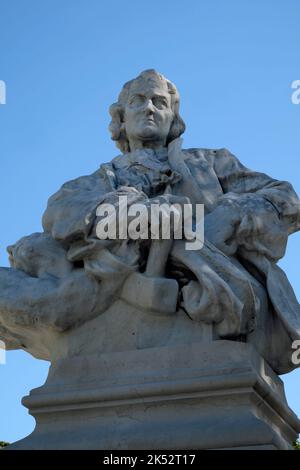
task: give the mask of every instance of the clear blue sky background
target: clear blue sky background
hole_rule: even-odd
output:
[[[116,98],[122,84],[146,68],[156,68],[177,84],[182,98],[182,114],[187,124],[184,147],[227,147],[249,167],[267,173],[276,178],[290,181],[300,194],[299,162],[300,152],[300,107],[291,103],[291,82],[300,78],[299,58],[300,54],[300,0],[147,0],[42,0],[0,0],[0,79],[7,83],[7,104],[0,107],[0,202],[1,208],[0,265],[8,266],[5,247],[26,234],[41,230],[40,220],[48,198],[64,181],[94,171],[101,162],[108,161],[118,153],[107,131],[109,120],[108,107]],[[20,403],[22,396],[43,383],[47,374],[48,364],[34,359],[23,351],[7,353],[7,366],[0,365],[0,440],[15,441],[31,432],[35,423]],[[291,236],[285,260],[281,262],[300,299],[299,259],[300,233]],[[290,405],[300,416],[300,370],[283,377]]]

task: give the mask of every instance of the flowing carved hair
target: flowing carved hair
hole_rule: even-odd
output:
[[[129,142],[127,138],[125,127],[124,118],[125,106],[128,99],[131,86],[133,82],[141,80],[145,81],[160,80],[166,83],[169,92],[171,97],[171,105],[174,116],[167,139],[167,144],[181,135],[185,130],[185,124],[179,113],[179,103],[180,101],[177,89],[173,83],[167,79],[161,74],[152,69],[143,71],[138,77],[124,84],[118,99],[118,101],[110,106],[109,111],[112,118],[109,127],[109,132],[110,130],[112,140],[116,141],[117,146],[123,153],[130,152]]]

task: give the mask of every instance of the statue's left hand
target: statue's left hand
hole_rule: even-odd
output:
[[[206,216],[205,215],[204,224],[205,238],[220,250],[227,255],[232,255],[236,252],[238,247],[237,243],[236,234],[237,229],[241,221],[240,211],[236,210],[233,205],[222,204]]]

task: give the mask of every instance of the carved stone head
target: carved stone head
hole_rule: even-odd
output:
[[[116,103],[110,105],[110,112],[112,119],[109,128],[112,138],[123,153],[131,151],[138,147],[157,147],[166,146],[170,142],[181,135],[185,129],[185,125],[179,114],[179,95],[175,85],[168,80],[162,75],[154,70],[150,69],[143,72],[136,78],[128,82],[124,85]]]

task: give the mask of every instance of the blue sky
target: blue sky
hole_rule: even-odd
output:
[[[299,126],[300,122],[300,107],[291,103],[291,82],[300,78],[299,56],[300,40],[300,4],[298,0],[151,0],[114,0],[0,0],[0,79],[7,83],[7,105],[0,105],[0,204],[1,208],[0,233],[0,266],[8,266],[5,247],[24,235],[41,230],[40,220],[49,196],[65,181],[94,171],[101,162],[108,161],[118,153],[108,134],[108,107],[116,98],[123,83],[147,68],[155,68],[176,83],[182,98],[181,113],[187,125],[184,141],[184,147],[228,148],[248,167],[270,174],[274,178],[290,181],[300,194],[299,162],[300,152]],[[35,423],[19,401],[29,390],[42,384],[47,376],[48,364],[34,359],[23,351],[7,353],[7,365],[0,365],[0,401],[1,405],[0,440],[15,441],[31,432]],[[286,256],[280,264],[285,270],[300,300],[299,255],[300,237],[299,233],[290,237]],[[300,370],[283,377],[290,406],[300,415]]]

